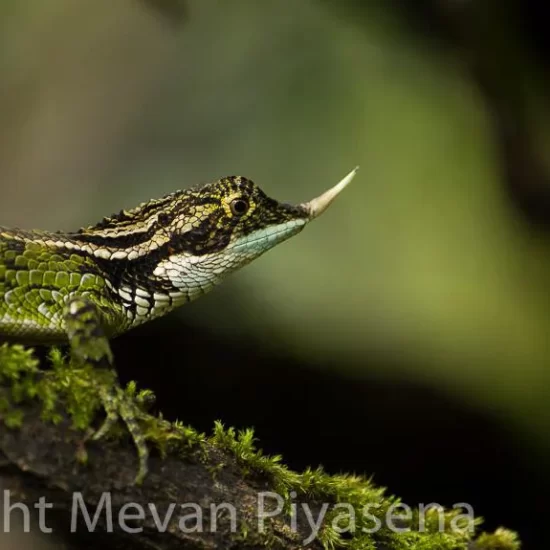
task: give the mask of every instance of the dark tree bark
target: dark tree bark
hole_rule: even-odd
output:
[[[193,451],[186,458],[151,456],[150,473],[141,487],[131,484],[137,469],[136,453],[130,441],[86,443],[88,458],[87,464],[78,463],[75,453],[82,443],[82,433],[72,429],[66,420],[57,425],[41,421],[38,405],[26,405],[23,425],[15,430],[0,426],[0,486],[9,491],[11,502],[36,503],[42,496],[55,507],[45,512],[46,525],[59,535],[70,535],[72,517],[78,518],[77,529],[70,537],[81,547],[104,545],[109,548],[129,547],[133,549],[258,548],[266,547],[264,537],[258,536],[254,543],[258,506],[258,494],[274,489],[265,478],[244,475],[234,457],[211,446],[207,450],[207,458]],[[171,504],[198,503],[203,511],[203,532],[184,533],[177,525],[182,515],[195,513],[189,508],[182,512],[176,508],[166,530],[162,533],[147,507],[152,502],[158,512],[158,521],[162,523]],[[266,531],[272,530],[270,537],[275,548],[301,548],[299,541],[309,537],[304,525],[293,535],[281,520],[266,522]],[[104,506],[93,534],[89,532],[79,499],[75,495],[79,493],[92,521],[104,494],[110,494],[113,514],[107,514]],[[120,525],[118,515],[122,507],[130,502],[142,505],[147,515],[143,521],[129,521]],[[228,514],[221,512],[217,520],[217,528],[212,532],[210,505],[232,504],[237,511],[236,533],[232,528]],[[126,525],[131,528],[141,527],[143,532],[134,534],[125,532]],[[247,540],[240,540],[246,523],[249,532]],[[113,518],[113,532],[108,532],[108,516]],[[186,525],[190,528],[198,524],[190,519]],[[310,548],[322,548],[317,541]],[[128,515],[136,513],[136,509],[130,509]],[[77,513],[72,513],[76,501]]]

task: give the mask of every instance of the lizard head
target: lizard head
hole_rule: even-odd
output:
[[[142,287],[142,298],[149,296],[150,306],[155,308],[170,307],[178,302],[192,299],[204,293],[230,273],[245,265],[275,246],[301,231],[308,223],[323,213],[355,175],[356,168],[329,190],[311,201],[294,205],[279,202],[269,197],[251,180],[238,176],[227,177],[198,187],[175,192],[106,218],[94,226],[82,229],[74,237],[80,249],[94,256],[99,264],[104,264],[111,288],[127,297],[134,286]]]
[[[251,180],[238,176],[227,177],[195,189],[184,191],[174,203],[173,214],[167,225],[168,232],[171,236],[168,256],[157,265],[154,273],[157,277],[168,278],[173,286],[185,292],[189,292],[189,285],[196,284],[198,290],[214,285],[226,275],[245,265],[280,243],[299,233],[305,225],[325,211],[335,198],[356,174],[355,169],[335,186],[310,202],[294,205],[279,202],[269,197]]]

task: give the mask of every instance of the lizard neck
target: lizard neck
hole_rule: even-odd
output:
[[[64,289],[63,296],[76,292],[85,292],[94,303],[104,312],[109,332],[115,334],[154,318],[161,316],[204,293],[207,289],[195,287],[191,278],[188,285],[177,288],[168,279],[157,276],[155,270],[160,262],[169,257],[169,251],[165,247],[151,246],[147,253],[136,253],[136,246],[141,247],[140,243],[113,242],[110,238],[103,247],[98,234],[92,239],[85,237],[80,233],[68,233],[0,228],[0,237],[4,248],[11,250],[15,257],[27,257],[43,270],[51,270],[54,274],[66,272],[68,284]],[[27,264],[18,266],[14,264],[13,270],[28,270]],[[41,258],[48,261],[44,263]]]

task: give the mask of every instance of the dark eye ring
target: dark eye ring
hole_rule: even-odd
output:
[[[230,206],[232,213],[236,216],[242,216],[248,211],[249,205],[248,201],[242,198],[236,198],[231,201]]]

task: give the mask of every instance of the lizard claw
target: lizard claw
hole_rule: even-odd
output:
[[[138,453],[139,463],[138,472],[134,481],[135,484],[140,485],[148,473],[148,463],[149,451],[142,431],[136,419],[139,415],[136,405],[124,392],[120,387],[113,388],[101,388],[100,394],[107,416],[100,428],[96,431],[92,437],[96,442],[107,434],[119,418],[124,422],[132,438]]]

